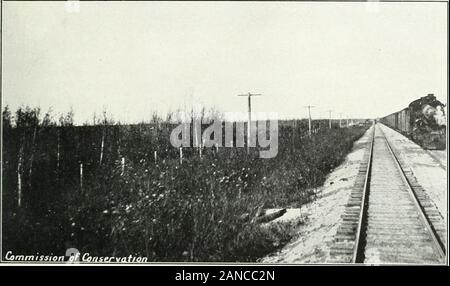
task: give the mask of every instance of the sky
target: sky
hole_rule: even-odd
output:
[[[23,105],[38,107],[45,111],[51,108],[55,114],[64,113],[73,108],[76,123],[91,121],[94,113],[100,114],[104,109],[117,120],[130,123],[149,120],[155,111],[161,115],[180,109],[189,109],[192,105],[212,107],[224,112],[247,112],[247,99],[236,95],[251,92],[264,94],[252,101],[253,110],[259,112],[275,112],[282,118],[303,118],[307,116],[306,104],[315,106],[311,111],[313,118],[328,118],[328,109],[335,118],[340,113],[351,118],[375,118],[403,109],[412,101],[433,92],[442,102],[447,102],[447,3],[379,3],[225,2],[80,2],[78,12],[68,9],[65,2],[3,2],[2,51],[2,103],[14,110]]]

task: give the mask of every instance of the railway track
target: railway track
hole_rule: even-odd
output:
[[[420,187],[402,161],[395,153],[379,126],[375,125],[372,129],[372,139],[370,145],[365,154],[356,181],[345,210],[330,253],[331,262],[350,263],[385,264],[445,264],[446,254],[445,224],[442,217],[424,191]]]

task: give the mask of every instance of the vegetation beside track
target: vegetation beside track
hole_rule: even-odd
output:
[[[196,148],[186,148],[182,164],[180,164],[177,149],[170,146],[169,138],[172,125],[158,118],[150,124],[121,125],[105,118],[93,126],[73,126],[73,114],[61,117],[57,124],[48,113],[41,118],[38,109],[19,109],[13,117],[7,109],[3,113],[3,193],[3,253],[10,251],[23,254],[64,254],[67,248],[73,247],[84,253],[102,256],[119,256],[138,255],[148,257],[149,261],[253,261],[277,249],[292,239],[289,226],[276,225],[262,229],[253,219],[266,207],[299,207],[314,198],[314,189],[322,185],[327,174],[342,162],[356,140],[362,136],[368,126],[328,129],[327,121],[315,122],[323,127],[311,136],[306,135],[306,121],[280,122],[278,156],[270,159],[260,159],[255,148],[248,155],[245,148],[212,148],[204,150],[201,159]],[[18,206],[18,177],[20,177],[21,205]],[[83,164],[82,183],[80,172],[80,164]]]

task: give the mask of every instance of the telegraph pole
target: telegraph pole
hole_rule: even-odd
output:
[[[249,152],[250,148],[251,129],[251,97],[254,96],[260,96],[263,94],[254,94],[249,92],[246,94],[241,94],[236,96],[247,96],[248,98],[248,117],[247,136],[247,152]]]
[[[311,108],[314,108],[314,106],[308,105],[309,106],[305,106],[303,107],[308,108],[309,122],[309,137],[311,137],[312,131],[312,125],[311,110],[310,112]]]
[[[296,128],[297,124],[295,118],[293,119],[292,134],[292,150],[294,150],[295,146],[295,138]]]
[[[328,110],[329,114],[329,129],[333,128],[332,127],[332,120],[331,113],[332,115],[332,110]]]

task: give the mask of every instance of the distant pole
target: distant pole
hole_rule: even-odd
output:
[[[332,118],[331,113],[332,115],[332,110],[328,110],[329,112],[329,129],[333,128],[332,127]]]
[[[339,122],[339,127],[342,128],[342,115],[344,114],[340,113],[338,114],[340,115]]]
[[[99,163],[101,166],[103,159],[104,145],[105,135],[105,131],[103,127],[102,136],[101,147],[100,154],[100,158]]]
[[[22,193],[22,161],[21,163],[22,159],[21,160],[22,155],[19,155],[19,159],[17,169],[17,175],[18,195],[18,205],[19,209],[21,207]],[[22,154],[22,150],[24,149],[21,149],[20,154]]]
[[[83,163],[80,163],[80,175],[79,173],[80,177],[80,188],[82,192],[83,189]]]
[[[121,176],[123,176],[125,171],[125,157],[122,157],[121,162]]]
[[[237,96],[247,96],[248,98],[248,118],[247,137],[247,151],[249,154],[250,146],[251,128],[251,97],[254,96],[261,96],[261,94],[254,94],[249,92],[246,94],[241,94]]]
[[[179,149],[180,164],[182,164],[183,160],[183,151],[181,146]]]
[[[309,106],[305,106],[303,107],[308,108],[309,124],[309,137],[311,137],[312,131],[312,123],[311,112],[311,108],[314,108],[314,106],[308,105]]]
[[[295,119],[293,119],[292,134],[292,150],[296,149],[295,148],[295,141],[296,129],[297,123]]]
[[[57,145],[57,172],[59,172],[60,162],[60,132],[58,129]]]

